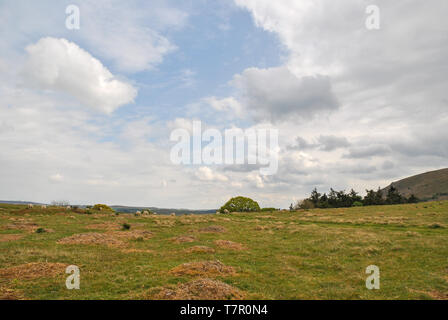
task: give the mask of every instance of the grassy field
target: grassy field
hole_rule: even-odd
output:
[[[255,299],[448,299],[448,201],[407,205],[303,211],[221,215],[158,216],[141,217],[125,214],[116,215],[100,212],[89,215],[57,208],[44,209],[10,205],[0,205],[0,298],[7,299],[165,299],[188,298]],[[68,290],[65,285],[65,267],[74,264],[81,269],[81,290]],[[379,266],[381,273],[381,290],[369,290],[365,288],[366,267],[373,264]],[[128,231],[121,230],[125,222],[131,227]]]

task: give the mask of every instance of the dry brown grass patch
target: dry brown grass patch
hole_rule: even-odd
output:
[[[144,230],[133,230],[129,231],[123,231],[111,232],[107,233],[109,234],[120,239],[129,240],[136,240],[140,239],[145,240],[152,238],[153,234],[153,232]]]
[[[0,286],[0,300],[23,300],[24,298],[22,293],[17,290],[8,288],[6,287]]]
[[[121,226],[116,223],[111,223],[111,222],[109,223],[100,223],[87,225],[85,228],[91,230],[106,230],[110,231],[115,230],[119,230]]]
[[[170,217],[166,217],[161,219],[159,218],[154,219],[154,221],[157,226],[166,227],[171,227],[175,226],[176,222],[176,220]]]
[[[15,219],[13,218],[11,223],[8,224],[4,227],[8,230],[20,230],[28,232],[33,232],[39,228],[39,226],[35,223],[31,221],[24,219]]]
[[[94,245],[98,244],[105,245],[113,247],[121,247],[126,246],[126,240],[148,239],[152,237],[153,233],[149,231],[137,230],[132,231],[121,231],[102,233],[86,233],[76,234],[59,240],[58,243],[61,244],[75,244]]]
[[[245,296],[243,292],[236,288],[220,281],[208,279],[197,279],[184,284],[180,284],[174,288],[155,288],[151,290],[149,297],[156,300],[242,300]]]
[[[22,234],[0,234],[0,242],[6,242],[15,241],[20,239],[24,237],[24,235]]]
[[[433,291],[425,293],[428,295],[433,299],[438,300],[448,300],[448,292]]]
[[[240,243],[233,242],[228,240],[217,240],[213,242],[220,248],[242,251],[240,250],[246,250],[246,248]]]
[[[207,277],[211,276],[228,275],[235,274],[235,271],[233,267],[224,265],[224,264],[217,260],[215,261],[206,261],[185,263],[174,268],[170,272],[170,273],[181,276],[181,275],[196,276],[207,276]]]
[[[112,246],[116,247],[117,246],[121,246],[124,244],[122,240],[105,233],[83,233],[81,234],[76,234],[59,240],[58,243],[61,244],[78,244],[87,245],[98,244]]]
[[[184,236],[180,236],[172,238],[170,240],[177,243],[188,243],[193,242],[197,240],[196,237],[188,235],[182,235]]]
[[[0,278],[8,279],[12,279],[29,280],[40,278],[48,278],[57,276],[65,274],[66,267],[68,266],[67,264],[57,263],[38,262],[36,263],[29,263],[13,267],[8,268],[0,269]]]
[[[132,248],[128,249],[125,249],[121,250],[121,252],[126,253],[148,253],[153,254],[154,252],[153,250],[139,249]]]
[[[419,293],[419,294],[423,294],[430,297],[431,299],[436,300],[448,300],[448,294],[447,292],[433,291],[423,291],[419,290],[409,289],[410,292]]]
[[[194,246],[190,248],[187,248],[185,251],[188,253],[214,253],[215,251],[214,249],[206,246]]]

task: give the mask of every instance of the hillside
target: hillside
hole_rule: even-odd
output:
[[[155,212],[158,214],[168,214],[175,213],[176,215],[193,214],[208,214],[215,213],[217,209],[211,210],[201,210],[179,209],[166,208],[150,207],[133,207],[116,205],[112,205],[111,208],[118,212],[125,213],[136,213],[134,212],[139,211],[150,210],[151,212]]]
[[[158,214],[167,215],[173,213],[177,215],[192,214],[208,214],[215,213],[217,209],[205,210],[178,209],[166,208],[150,207],[126,206],[116,205],[112,205],[111,208],[118,212],[123,213],[135,213],[136,211],[140,211],[149,210]],[[0,204],[23,205],[31,204],[36,205],[42,205],[45,203],[41,203],[26,201],[12,201],[0,200]],[[76,205],[81,208],[85,208],[87,205]]]
[[[406,196],[410,196],[412,194],[423,200],[448,200],[448,168],[416,175],[391,183],[391,185],[384,189],[385,193],[393,185],[400,193]]]

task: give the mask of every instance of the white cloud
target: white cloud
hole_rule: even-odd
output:
[[[228,178],[224,175],[214,171],[208,167],[201,167],[196,171],[195,175],[199,180],[204,181],[213,181],[224,182],[228,181]]]
[[[137,90],[133,86],[114,77],[110,71],[102,65],[100,61],[93,57],[87,52],[74,43],[64,39],[59,39],[48,37],[40,39],[36,44],[29,45],[26,49],[28,54],[27,61],[23,70],[23,74],[28,83],[41,89],[56,91],[68,94],[75,98],[83,104],[101,112],[107,113],[111,113],[120,106],[133,102],[137,94]]]
[[[234,77],[233,83],[237,88],[241,90],[243,101],[247,111],[258,121],[262,121],[266,120],[274,122],[288,120],[297,120],[294,118],[310,118],[319,112],[337,109],[338,103],[332,92],[331,83],[329,79],[320,75],[303,77],[299,78],[289,71],[288,67],[279,67],[275,68],[265,69],[251,68],[247,69],[240,75]]]
[[[51,182],[55,182],[56,183],[61,182],[65,179],[64,178],[61,174],[57,173],[58,174],[51,175],[49,178]]]
[[[251,173],[246,176],[246,180],[248,181],[257,188],[259,188],[261,189],[265,187],[265,185],[262,177],[257,173]]]
[[[202,72],[201,55],[193,58],[190,50],[197,49],[197,24],[191,24],[185,34],[175,34],[182,47],[168,66],[163,64],[168,54],[177,48],[171,36],[185,26],[187,15],[183,9],[199,8],[170,0],[139,1],[87,0],[81,1],[81,31],[66,31],[63,20],[66,1],[41,0],[38,5],[12,0],[3,0],[0,6],[0,147],[6,151],[0,158],[0,192],[3,198],[49,202],[55,199],[68,199],[73,203],[111,203],[161,206],[215,208],[241,192],[269,206],[287,207],[293,199],[305,196],[316,186],[321,190],[354,188],[360,191],[385,185],[398,178],[446,166],[448,125],[446,59],[448,52],[445,30],[448,1],[435,1],[430,4],[417,0],[375,0],[381,10],[383,24],[379,31],[369,32],[364,27],[366,2],[356,0],[293,0],[289,1],[237,0],[238,4],[249,10],[258,26],[278,36],[282,46],[283,65],[253,68],[237,71],[236,91],[224,86],[194,84],[209,80]],[[195,171],[171,164],[169,158],[169,130],[180,127],[192,130],[190,117],[221,129],[251,125],[249,118],[256,119],[258,128],[279,128],[281,150],[278,175],[259,177],[256,166],[211,167]],[[22,55],[25,46],[47,35],[72,41],[89,53],[78,64],[67,60],[80,50],[61,50],[60,54],[39,58],[31,71],[39,88],[72,95],[76,99],[42,90],[30,90],[16,85],[17,66],[23,66]],[[105,112],[117,109],[116,92],[107,80],[104,92],[98,80],[106,67],[114,74],[109,79],[128,86],[127,81],[113,76],[118,72],[130,73],[153,70],[133,78],[150,90],[134,113],[114,113],[108,116],[81,108],[76,100]],[[191,87],[185,98],[210,97],[184,109],[178,107],[156,115],[152,112],[171,104],[164,98],[180,87]],[[223,50],[233,47],[233,32],[242,33],[235,24],[230,30]],[[98,70],[92,67],[92,55],[101,61]],[[132,94],[119,94],[127,102],[132,102]],[[55,183],[59,178],[55,170],[63,174],[63,183]],[[219,52],[228,56],[238,51]],[[248,61],[240,55],[243,65]],[[208,58],[220,58],[212,53]]]
[[[215,110],[219,112],[225,112],[229,113],[229,112],[238,117],[242,117],[243,115],[243,107],[240,102],[233,97],[229,97],[221,99],[217,98],[218,97],[210,96],[212,97],[207,97],[203,99],[204,102],[208,104]]]
[[[170,121],[167,123],[167,127],[171,130],[182,129],[184,129],[191,133],[193,129],[193,121],[192,119],[182,118],[175,118],[174,120]]]
[[[152,1],[148,3],[138,3],[115,0],[102,1],[94,0],[85,1],[80,5],[82,20],[81,34],[97,54],[112,61],[119,70],[132,73],[152,69],[163,61],[164,57],[178,48],[163,34],[166,30],[182,28],[188,19],[188,13],[169,1]]]
[[[0,176],[3,182],[0,186],[0,193],[5,200],[18,199],[48,203],[56,199],[66,199],[75,204],[104,203],[115,204],[144,205],[186,207],[195,207],[191,200],[201,187],[191,188],[191,175],[180,167],[172,165],[169,159],[169,143],[163,139],[160,146],[145,139],[136,138],[132,143],[121,144],[119,139],[111,139],[111,135],[120,137],[120,131],[127,133],[126,120],[114,115],[93,114],[76,106],[58,107],[66,100],[62,97],[45,94],[22,88],[10,88],[0,85],[0,117],[2,123],[11,124],[11,128],[0,131],[0,148],[8,151],[0,156]],[[161,183],[164,179],[170,188],[168,193]],[[213,199],[210,199],[206,208],[214,208]],[[144,132],[146,137],[151,132]],[[172,202],[174,196],[176,201]]]
[[[33,39],[37,39],[43,36],[49,35],[74,41],[112,68],[121,72],[132,73],[153,69],[164,61],[165,57],[178,48],[169,40],[169,35],[180,30],[186,25],[188,17],[188,5],[170,0],[132,1],[108,0],[86,0],[75,2],[67,0],[58,1],[50,0],[42,0],[38,3],[34,3],[12,0],[1,0],[0,5],[0,52],[9,54]],[[80,8],[80,29],[75,31],[65,28],[65,8],[72,3]]]
[[[281,67],[266,69],[251,68],[253,76],[239,75],[236,80],[244,79],[245,101],[255,118],[273,121],[281,128],[280,144],[286,149],[279,164],[279,174],[264,182],[266,188],[275,193],[284,192],[293,184],[298,192],[304,194],[316,186],[322,189],[356,187],[359,191],[389,184],[390,180],[442,167],[448,152],[443,138],[448,132],[446,89],[448,85],[447,68],[448,42],[440,30],[447,30],[446,13],[448,9],[448,1],[434,1],[429,4],[417,0],[399,1],[377,0],[375,4],[380,7],[382,22],[380,30],[370,31],[365,28],[366,8],[369,3],[356,0],[329,1],[325,0],[278,1],[260,0],[235,0],[236,4],[250,12],[257,26],[277,35],[288,54]],[[311,88],[283,90],[284,94],[276,97],[275,92],[283,92],[277,86],[284,86],[286,76],[275,76],[274,69],[288,70],[298,79],[315,78],[326,79],[329,90],[323,90],[324,86]],[[315,108],[289,108],[284,106],[312,106],[306,98],[307,93],[316,98],[311,101],[332,101],[327,97],[334,97],[338,107],[328,103],[315,118],[301,119],[303,115],[315,112]],[[296,149],[307,150],[308,160],[297,155]],[[282,113],[292,117],[294,123],[289,123]],[[277,182],[277,189],[269,188]],[[302,104],[293,101],[307,101]]]

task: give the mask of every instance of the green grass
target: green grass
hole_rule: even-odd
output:
[[[192,278],[188,276],[177,276],[170,273],[171,269],[185,262],[217,260],[236,269],[237,274],[214,277],[243,291],[248,299],[419,299],[448,298],[448,202],[434,202],[408,205],[301,211],[292,213],[284,211],[247,214],[137,217],[125,214],[117,215],[101,213],[86,215],[60,209],[26,209],[22,206],[0,205],[0,270],[33,262],[52,262],[78,266],[81,271],[81,290],[67,290],[65,284],[66,274],[27,280],[18,275],[14,278],[0,278],[0,288],[14,290],[21,298],[32,299],[140,299],[153,288],[188,282]],[[153,238],[146,240],[138,239],[125,241],[125,248],[101,245],[59,244],[58,240],[75,234],[93,232],[107,232],[106,224],[113,224],[117,232],[132,232],[136,230],[153,231]],[[372,264],[381,267],[381,290],[367,290],[365,286],[365,268]],[[220,248],[215,245],[214,240],[228,240],[243,244],[248,250],[238,251]],[[12,219],[35,224],[35,228],[43,228],[49,232],[37,233],[33,230],[11,228]],[[184,250],[197,245],[215,248],[215,253],[188,253]],[[223,233],[200,233],[196,231],[208,226],[223,226],[227,231]],[[191,243],[176,243],[170,239],[182,235],[195,235],[197,240]],[[2,237],[23,234],[22,238],[1,242]],[[127,231],[120,231],[125,222],[132,227]],[[95,231],[91,225],[98,225]],[[130,252],[125,249],[137,249]]]

